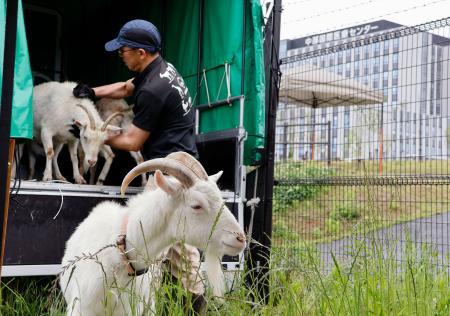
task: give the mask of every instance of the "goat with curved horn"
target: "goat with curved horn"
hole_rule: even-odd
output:
[[[76,105],[85,111],[87,115],[89,120],[90,126],[91,129],[94,130],[96,129],[95,121],[93,116],[91,112],[82,104],[76,104]]]
[[[216,182],[221,174],[209,177],[207,181],[202,180],[191,168],[196,162],[184,154],[176,153],[169,157],[153,159],[143,163],[134,168],[125,178],[121,188],[122,194],[131,180],[142,172],[155,170],[154,181],[156,188],[152,190],[145,190],[133,197],[124,205],[110,201],[100,203],[78,227],[67,242],[61,265],[63,269],[60,279],[61,290],[67,303],[67,314],[86,315],[112,314],[117,315],[148,315],[150,306],[155,306],[161,286],[160,277],[163,273],[161,265],[161,256],[172,257],[174,265],[188,283],[187,290],[195,289],[196,293],[203,293],[203,277],[199,274],[200,256],[196,248],[202,250],[205,256],[204,269],[213,295],[221,299],[226,289],[221,260],[224,255],[237,256],[246,248],[246,236],[241,226],[224,202]],[[95,260],[76,260],[85,253],[96,253]],[[116,240],[116,247],[110,247],[112,240]],[[174,247],[171,252],[174,256],[167,253],[169,247]],[[177,264],[176,252],[182,260]],[[180,181],[174,181],[171,176],[175,177]],[[107,290],[108,299],[104,299]]]
[[[103,125],[102,125],[100,130],[103,132],[105,131],[107,127],[114,118],[118,116],[124,116],[123,113],[117,112],[116,112],[112,114],[104,121]]]
[[[121,189],[121,195],[124,195],[126,189],[131,181],[136,177],[143,173],[152,171],[159,170],[174,177],[178,180],[187,188],[191,187],[199,179],[198,175],[185,165],[174,159],[170,159],[166,158],[158,158],[143,162],[132,169],[124,178],[122,182]]]
[[[183,164],[184,165],[197,175],[200,179],[207,181],[208,179],[208,175],[207,173],[199,161],[192,156],[185,152],[175,152],[166,156],[166,158],[175,160]]]

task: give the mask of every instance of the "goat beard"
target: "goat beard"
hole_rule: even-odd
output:
[[[210,284],[212,288],[213,295],[221,300],[225,289],[224,279],[224,275],[222,270],[221,261],[221,256],[218,255],[211,252],[207,251],[205,255],[205,270]]]

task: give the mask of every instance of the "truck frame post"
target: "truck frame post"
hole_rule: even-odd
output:
[[[14,151],[14,141],[10,142],[11,117],[12,109],[15,58],[17,26],[18,0],[7,0],[5,34],[3,73],[2,89],[0,113],[0,205],[4,210],[1,212],[0,235],[2,239],[1,245],[0,264],[0,278],[1,276],[1,268],[3,263],[3,259],[7,224],[9,203],[9,179],[11,167],[9,158]]]

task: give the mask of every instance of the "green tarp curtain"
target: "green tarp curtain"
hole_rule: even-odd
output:
[[[228,94],[225,76],[225,63],[230,63],[230,96],[241,96],[243,30],[244,12],[243,1],[205,1],[203,13],[203,32],[201,40],[202,58],[201,70],[205,69],[205,74],[199,91],[197,91],[197,78],[199,5],[200,1],[175,1],[176,5],[171,4],[172,10],[168,10],[165,20],[164,33],[166,59],[173,63],[183,76],[197,105],[208,103],[206,87],[206,81],[211,102],[226,99]],[[245,108],[244,117],[244,126],[249,136],[245,143],[244,164],[251,164],[255,159],[253,149],[264,146],[264,103],[265,93],[263,51],[263,36],[262,32],[263,20],[261,7],[259,0],[248,0],[246,11],[245,67],[244,82]],[[239,127],[239,100],[234,102],[231,106],[224,106],[202,111],[200,118],[200,133]],[[166,21],[178,21],[170,24]]]
[[[15,64],[13,100],[11,120],[11,127],[10,136],[13,138],[18,138],[31,139],[33,130],[32,95],[33,85],[26,38],[22,6],[21,0],[18,0],[18,7],[17,28]],[[5,36],[6,8],[6,0],[0,0],[0,50],[0,87],[2,85]]]
[[[64,47],[66,64],[61,79],[85,81],[92,84],[104,84],[120,80],[128,79],[130,75],[115,54],[104,53],[103,43],[112,38],[123,23],[132,18],[142,18],[150,20],[157,25],[163,36],[163,48],[164,56],[169,62],[173,63],[185,79],[195,104],[208,104],[206,86],[207,82],[210,102],[226,99],[228,95],[226,80],[224,76],[226,63],[230,64],[230,93],[231,97],[241,95],[242,64],[243,66],[242,46],[245,42],[244,94],[245,98],[244,127],[248,135],[245,142],[244,163],[249,164],[255,162],[253,150],[264,146],[265,96],[263,49],[263,20],[260,0],[204,0],[202,17],[203,31],[199,46],[199,19],[201,1],[193,0],[147,1],[137,1],[134,5],[123,8],[120,1],[110,0],[96,0],[86,6],[77,1],[63,2],[43,1],[42,6],[60,13],[62,18],[63,34],[60,42]],[[11,137],[32,138],[32,114],[31,103],[33,86],[26,40],[21,2],[19,9],[15,79]],[[239,99],[232,104],[202,111],[200,117],[200,133],[204,133],[239,127]],[[200,89],[197,89],[197,71],[205,69],[205,78],[202,82]],[[5,24],[5,0],[1,0],[0,23]],[[45,35],[39,34],[35,27],[28,30],[35,41]],[[0,54],[3,55],[4,34],[0,34]],[[82,36],[84,42],[82,48],[73,38]],[[243,41],[244,11],[246,23],[245,41]],[[202,62],[198,68],[199,47],[201,47]],[[42,50],[41,47],[30,47],[31,51]],[[39,63],[32,66],[39,70]],[[83,46],[92,48],[87,50]],[[35,63],[40,60],[35,58]],[[97,32],[91,32],[94,28]]]

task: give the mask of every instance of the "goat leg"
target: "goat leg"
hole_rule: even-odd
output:
[[[27,147],[28,157],[28,180],[32,180],[33,179],[35,174],[36,156],[34,152],[33,151],[32,144],[27,144],[26,149]]]
[[[100,149],[100,154],[105,158],[105,162],[104,164],[101,172],[96,183],[98,185],[102,185],[104,182],[112,164],[113,160],[115,156],[110,146],[103,144]]]
[[[60,143],[55,146],[55,151],[52,163],[53,163],[53,172],[56,179],[67,182],[66,178],[61,174],[58,163],[58,157],[61,151],[64,144],[65,143]]]
[[[86,180],[83,177],[79,172],[78,165],[78,155],[77,157],[78,140],[74,141],[72,141],[68,143],[69,150],[72,163],[73,171],[73,175],[74,179],[77,184],[86,184]]]
[[[89,184],[94,184],[95,180],[95,177],[97,169],[98,163],[92,167],[89,167],[89,171],[90,175],[89,180]]]
[[[16,169],[18,164],[20,164],[21,156],[22,158],[24,144],[16,144],[15,147],[14,153],[11,170],[11,177],[13,180],[16,176]],[[19,173],[18,178],[20,178],[20,174]]]
[[[83,175],[86,171],[87,173],[87,168],[85,166],[85,162],[84,164],[85,158],[85,154],[81,146],[78,146],[77,150],[78,154],[79,160],[81,163],[79,165],[79,173]]]
[[[46,157],[46,164],[42,181],[51,181],[52,179],[52,160],[54,156],[53,144],[52,137],[51,133],[47,130],[46,129],[42,129],[41,134],[41,138]]]

